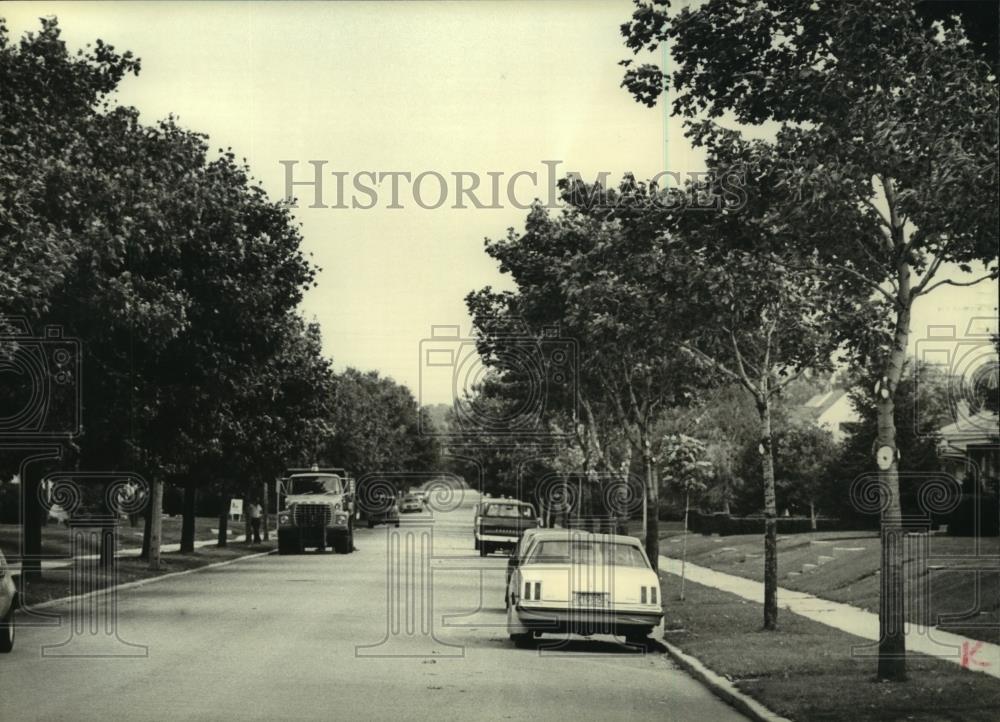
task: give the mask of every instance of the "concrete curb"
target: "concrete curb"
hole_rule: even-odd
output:
[[[791,722],[790,720],[777,714],[737,689],[733,683],[708,668],[698,659],[685,653],[675,646],[665,640],[660,641],[670,657],[689,674],[706,686],[717,696],[755,722]]]
[[[136,588],[149,584],[171,578],[194,573],[213,568],[225,566],[246,560],[274,554],[274,550],[246,555],[189,569],[178,571],[103,588],[88,592],[84,594],[59,598],[26,607],[26,611],[46,609],[52,607],[81,601],[96,595]]]

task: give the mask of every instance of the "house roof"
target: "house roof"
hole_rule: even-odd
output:
[[[1000,445],[1000,416],[987,410],[983,410],[975,414],[965,416],[941,428],[938,432],[941,438],[941,443],[964,452],[971,445]]]
[[[847,395],[848,390],[839,388],[836,388],[816,395],[807,400],[801,407],[803,413],[808,417],[814,420],[818,419],[833,406]]]

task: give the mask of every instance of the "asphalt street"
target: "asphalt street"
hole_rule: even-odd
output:
[[[0,659],[0,718],[5,720],[168,719],[203,720],[231,719],[641,720],[736,720],[744,718],[654,650],[637,650],[609,637],[543,637],[535,648],[516,649],[506,637],[503,590],[506,559],[498,554],[482,560],[473,550],[471,499],[457,507],[404,515],[400,528],[358,529],[355,554],[340,556],[332,553],[258,557],[122,591],[111,599],[91,598],[75,605],[46,609],[49,618],[21,613],[16,651]]]

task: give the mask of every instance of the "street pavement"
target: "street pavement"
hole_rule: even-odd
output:
[[[656,651],[631,648],[610,637],[543,637],[535,648],[515,649],[506,636],[503,591],[506,558],[497,554],[482,560],[473,550],[471,499],[458,508],[403,515],[401,528],[358,529],[355,554],[314,553],[254,558],[121,591],[107,600],[99,596],[43,612],[53,619],[21,612],[16,650],[0,658],[0,718],[5,720],[174,719],[197,720],[239,719],[632,720],[736,720],[745,719]]]

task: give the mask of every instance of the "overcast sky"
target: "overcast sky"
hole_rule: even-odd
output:
[[[517,170],[538,173],[537,189],[526,176],[515,182],[516,201],[527,203],[545,193],[546,161],[560,161],[558,175],[577,170],[589,179],[606,170],[616,181],[626,170],[646,179],[664,168],[683,172],[700,168],[699,156],[687,147],[675,122],[667,123],[662,108],[647,110],[620,88],[623,49],[618,26],[631,16],[631,0],[599,0],[591,2],[303,3],[4,3],[0,8],[14,37],[36,27],[39,15],[56,15],[71,49],[99,38],[142,57],[142,73],[123,82],[119,102],[136,106],[150,124],[173,112],[184,126],[209,134],[212,147],[230,147],[246,159],[275,199],[284,195],[285,160],[297,161],[295,180],[312,180],[310,161],[325,161],[324,201],[334,207],[338,201],[333,171],[345,173],[344,205],[371,205],[371,195],[352,190],[356,175],[365,172],[440,172],[449,185],[445,204],[434,210],[419,207],[409,184],[400,179],[399,208],[392,210],[388,180],[379,187],[375,208],[308,208],[313,191],[297,187],[306,248],[323,271],[302,307],[306,317],[322,323],[326,351],[338,366],[377,369],[419,391],[420,343],[435,325],[469,325],[462,298],[472,289],[505,283],[481,248],[483,239],[522,224],[526,211],[510,206],[505,187]],[[962,290],[944,288],[919,306],[914,331],[936,322],[964,325],[968,316],[995,307],[996,286]],[[455,171],[502,174],[500,209],[455,208]],[[423,205],[435,205],[440,187],[431,175],[421,185]],[[449,385],[423,389],[422,402],[450,401]],[[477,195],[489,206],[491,192],[481,187]]]

